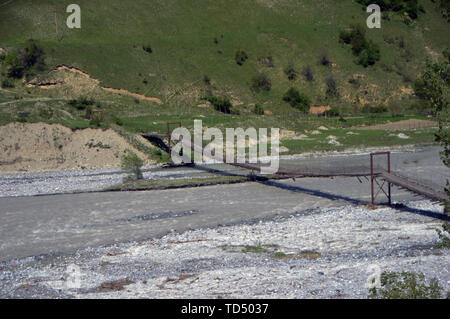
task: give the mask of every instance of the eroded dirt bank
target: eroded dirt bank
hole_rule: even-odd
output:
[[[134,152],[143,159],[147,159],[146,155],[136,149],[117,133],[110,129],[106,130],[98,129],[86,129],[74,131],[68,128],[58,124],[30,123],[11,123],[0,127],[0,173],[31,172],[58,170],[71,170],[107,168],[120,167],[122,157],[129,151]]]

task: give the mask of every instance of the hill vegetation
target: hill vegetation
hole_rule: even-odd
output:
[[[345,118],[363,116],[360,122],[379,123],[374,117],[387,119],[415,116],[421,118],[433,111],[433,107],[414,92],[413,82],[420,78],[425,68],[427,59],[436,62],[441,60],[450,35],[448,24],[448,0],[367,1],[363,0],[260,0],[238,1],[197,0],[109,1],[107,6],[99,6],[96,1],[80,0],[82,21],[80,30],[66,28],[66,4],[53,0],[32,1],[22,0],[0,3],[0,58],[1,62],[0,125],[14,121],[60,123],[73,128],[116,125],[127,131],[166,131],[165,122],[177,120],[186,121],[202,116],[206,125],[233,126],[279,127],[294,130],[314,128],[307,117],[308,107],[314,105],[330,105],[332,109],[328,115],[342,118],[333,127],[343,127],[356,122]],[[379,4],[382,9],[382,29],[368,29],[365,24],[368,14],[365,9],[369,2]],[[104,123],[90,120],[91,114],[104,113]],[[72,67],[70,71],[55,67],[62,65]]]

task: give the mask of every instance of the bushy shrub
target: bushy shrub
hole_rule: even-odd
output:
[[[326,94],[331,97],[336,97],[339,95],[336,81],[332,75],[330,75],[326,77],[325,82],[327,87]]]
[[[336,117],[340,116],[340,112],[338,108],[334,107],[333,106],[330,110],[326,110],[323,114],[328,117]]]
[[[99,116],[93,116],[89,123],[90,126],[98,128],[101,127],[101,122],[102,122]]]
[[[437,243],[440,248],[450,248],[450,224],[449,222],[445,222],[442,226],[442,230],[438,229],[436,230],[438,234],[440,241]]]
[[[264,109],[258,104],[257,103],[254,107],[253,112],[254,113],[258,115],[263,115],[264,113]]]
[[[78,110],[85,110],[87,107],[95,104],[95,101],[86,97],[82,96],[77,99],[68,100],[70,101],[67,103]]]
[[[114,115],[112,119],[114,124],[121,126],[124,124],[122,119],[115,115]]]
[[[383,272],[381,275],[381,287],[375,287],[371,288],[369,298],[376,299],[437,299],[442,298],[442,288],[439,284],[438,280],[433,277],[428,284],[423,273],[401,272],[402,273],[394,272]]]
[[[422,99],[426,99],[428,95],[428,94],[425,82],[422,78],[418,78],[413,82],[413,86],[414,92],[416,96]]]
[[[3,63],[7,68],[7,73],[8,77],[17,78],[22,78],[25,73],[30,71],[34,67],[40,71],[43,71],[45,68],[45,58],[43,49],[39,46],[37,42],[31,39],[26,42],[26,46],[22,49],[18,49],[15,51],[11,52],[4,56]]]
[[[6,78],[2,80],[2,85],[1,83],[2,88],[14,88],[14,82],[11,80],[7,78]]]
[[[213,105],[215,109],[223,113],[230,114],[232,113],[232,104],[228,98],[226,97],[218,97],[214,96],[210,95],[212,96],[207,96],[202,99],[209,101],[212,105]]]
[[[304,67],[302,71],[302,73],[306,80],[312,82],[310,81],[314,81],[314,77],[312,69],[309,65],[305,67]]]
[[[274,67],[274,61],[273,57],[269,55],[270,56],[264,57],[259,57],[258,60],[259,63],[267,67]]]
[[[153,51],[150,44],[144,44],[142,47],[144,51],[148,53],[152,53]]]
[[[357,57],[357,64],[361,64],[365,67],[375,64],[380,58],[380,51],[378,45],[369,40],[365,39],[365,28],[358,24],[350,26],[349,30],[342,30],[339,36],[340,42],[351,45],[353,54]]]
[[[136,180],[143,179],[142,166],[144,165],[144,161],[138,156],[133,152],[129,151],[127,155],[122,158],[122,162],[121,163],[122,169],[131,174],[131,178]]]
[[[290,88],[283,96],[283,101],[289,103],[292,107],[296,108],[305,113],[309,112],[310,100],[305,94],[300,93],[297,89],[293,88]]]
[[[385,105],[375,105],[377,106],[367,104],[365,106],[364,104],[363,110],[364,112],[372,114],[378,114],[385,113],[389,110],[388,109]]]
[[[439,8],[441,12],[443,18],[444,18],[448,21],[446,22],[450,21],[450,1],[448,0],[439,0]],[[434,3],[434,0],[433,1]]]
[[[254,76],[251,80],[251,89],[256,92],[258,92],[261,90],[268,91],[270,90],[272,85],[271,82],[271,81],[265,73],[259,73],[258,75]]]
[[[409,110],[413,110],[416,114],[420,114],[425,115],[434,113],[432,108],[429,104],[428,101],[421,99],[419,99],[417,100],[409,106]]]
[[[18,55],[15,51],[11,53],[7,54],[5,58],[3,63],[7,66],[7,76],[13,78],[21,78],[24,74],[25,68],[21,61],[20,60]]]
[[[366,7],[371,4],[378,4],[383,12],[393,11],[402,14],[406,13],[412,20],[417,19],[419,15],[419,12],[425,12],[423,5],[419,4],[417,0],[356,0],[360,3]]]
[[[211,80],[209,76],[208,75],[204,75],[203,80],[203,81],[206,85],[210,85],[211,84]]]
[[[41,108],[38,113],[40,117],[48,120],[52,118],[54,114],[53,110],[50,108]]]
[[[237,50],[235,54],[235,60],[238,65],[242,66],[248,58],[248,56],[245,51],[241,50]]]
[[[357,79],[353,78],[351,78],[348,80],[348,84],[349,83],[356,89],[358,89],[361,85],[360,80],[356,78]]]
[[[284,72],[287,76],[290,81],[295,80],[297,77],[297,72],[292,64],[289,64],[284,70]]]
[[[325,49],[321,49],[319,52],[319,64],[323,65],[324,66],[329,66],[331,64],[331,60],[329,56],[328,50]]]
[[[376,61],[380,60],[380,52],[379,47],[375,44],[371,42],[368,42],[366,46],[360,53],[357,59],[357,63],[365,67],[366,67],[370,65],[375,65]]]
[[[27,41],[24,51],[20,51],[21,58],[23,63],[24,67],[28,70],[33,67],[37,67],[38,70],[41,71],[45,69],[44,54],[44,50],[38,44],[35,40],[31,39]]]

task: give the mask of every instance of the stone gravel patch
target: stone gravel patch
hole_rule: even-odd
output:
[[[158,239],[79,250],[76,254],[63,256],[43,256],[5,262],[0,264],[0,298],[166,298],[366,298],[368,294],[368,277],[380,271],[406,271],[423,272],[428,279],[436,277],[447,292],[450,287],[449,265],[450,259],[449,250],[436,248],[437,234],[435,230],[443,224],[441,220],[422,215],[386,207],[379,207],[373,210],[361,205],[349,205],[340,207],[310,210],[306,213],[298,212],[286,217],[280,217],[238,225],[188,231],[180,234],[173,233]],[[442,215],[442,207],[425,200],[405,203],[412,208],[422,208]]]

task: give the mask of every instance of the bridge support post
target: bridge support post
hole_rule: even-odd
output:
[[[377,173],[375,173],[374,166],[374,157],[380,155],[386,155],[387,157],[387,172],[390,173],[391,171],[390,152],[379,152],[375,153],[371,153],[370,156],[370,163],[371,169],[370,167],[371,183],[371,201],[372,205],[375,205],[375,201],[377,196],[380,192],[381,191],[385,194],[388,199],[388,202],[390,206],[392,204],[391,195],[391,183],[387,181],[387,192],[385,191],[384,186],[386,182],[385,180],[380,186],[380,184],[376,178],[377,177]],[[377,185],[377,192],[375,192],[375,188]]]

